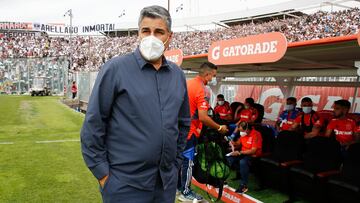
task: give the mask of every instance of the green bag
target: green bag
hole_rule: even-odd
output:
[[[224,179],[226,179],[230,174],[230,170],[229,166],[225,163],[226,161],[224,157],[223,152],[220,146],[214,142],[209,142],[205,149],[205,144],[203,143],[198,145],[197,148],[197,152],[198,160],[201,166],[202,171],[207,172],[208,170],[209,175],[215,178]]]

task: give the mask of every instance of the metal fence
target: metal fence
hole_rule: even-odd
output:
[[[86,102],[88,101],[94,84],[97,76],[98,72],[76,72],[74,76],[76,83],[78,87],[78,94],[77,96],[79,100]],[[222,93],[225,97],[226,100],[230,102],[230,103],[234,101],[236,93],[237,93],[238,87],[237,85],[221,85],[218,93]],[[211,94],[210,103],[213,107],[214,106],[216,101],[216,96],[215,94]],[[208,91],[212,92],[210,88],[208,88]],[[68,98],[70,98],[71,97],[69,93]]]
[[[79,100],[83,101],[88,102],[91,92],[97,76],[98,72],[79,72],[75,73],[76,82],[78,87],[78,94],[77,96]]]
[[[14,58],[0,59],[0,93],[4,94],[21,94],[28,93],[30,89],[33,85],[34,78],[39,77],[45,78],[46,84],[47,87],[51,88],[51,92],[54,94],[62,95],[64,91],[64,87],[68,86],[68,79],[72,77],[68,72],[69,62],[66,57],[47,57],[43,58]]]

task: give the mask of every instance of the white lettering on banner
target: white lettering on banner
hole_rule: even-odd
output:
[[[173,55],[171,56],[166,56],[166,59],[175,63],[177,63],[179,60],[179,55]]]
[[[271,41],[270,44],[270,51],[268,52],[273,53],[277,52],[276,45],[277,47],[278,41]]]
[[[17,29],[29,29],[29,23],[13,22],[0,22],[0,29],[6,30]]]
[[[281,59],[284,55],[287,49],[287,41],[285,35],[279,32],[270,32],[270,33],[248,36],[242,38],[238,38],[226,40],[214,41],[209,48],[208,60],[213,63],[217,65],[236,65],[240,64],[263,63],[268,63],[275,62]]]
[[[0,32],[0,34],[2,34],[6,37],[11,37],[26,36],[33,36],[31,37],[39,36],[42,34],[40,33],[34,32],[22,31],[18,32],[16,31],[13,31],[9,32]]]
[[[83,33],[94,32],[110,31],[114,30],[115,24],[96,24],[98,25],[87,26],[83,26]]]
[[[230,57],[244,55],[251,55],[262,54],[273,53],[277,52],[277,48],[276,47],[278,43],[278,41],[269,41],[271,42],[256,43],[255,46],[255,50],[254,48],[254,44],[249,44],[239,45],[227,47],[224,48],[222,53],[224,57]],[[219,55],[220,47],[218,46],[213,49],[212,54],[213,59],[217,60],[220,56]]]
[[[225,189],[224,187],[223,193],[223,197],[227,198],[228,199],[232,202],[236,203],[240,203],[241,202],[240,198],[237,197],[229,193],[225,190]],[[213,186],[209,185],[207,185],[207,187],[208,191],[213,190],[215,190],[216,194],[219,194],[219,188],[214,188]]]
[[[44,24],[34,23],[33,25],[33,29],[39,31],[62,34],[74,33],[76,34],[80,32],[85,33],[98,32],[113,31],[115,28],[115,24],[110,24],[108,23],[104,24],[100,24],[84,26],[71,26],[73,27],[61,25]]]
[[[82,33],[101,32],[110,31],[114,31],[115,29],[115,24],[107,23],[91,25],[81,26],[65,26],[64,24],[38,23],[32,23],[10,22],[0,22],[0,29],[9,30],[29,30],[46,32],[51,33],[63,34],[74,33],[76,34],[81,32]]]
[[[230,200],[232,202],[236,203],[240,203],[240,199],[237,197],[225,191],[223,191],[223,196]]]
[[[212,57],[214,60],[218,60],[220,57],[220,46],[216,46],[213,50],[212,53]]]
[[[77,34],[79,31],[78,27],[75,26],[71,27],[67,26],[51,25],[46,24],[42,24],[38,26],[40,27],[36,27],[36,29],[40,29],[39,31],[47,32],[51,33],[55,33],[64,34],[73,33]]]

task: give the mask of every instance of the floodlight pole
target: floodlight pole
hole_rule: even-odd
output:
[[[70,70],[72,67],[72,58],[71,58],[73,53],[72,52],[72,42],[73,26],[73,16],[72,9],[69,9],[64,15],[65,18],[67,14],[70,18],[70,24],[69,41],[69,49],[70,47],[69,54],[69,64]],[[65,83],[64,85],[66,88],[66,92],[68,92],[70,88],[68,87],[69,75],[69,70],[67,70],[67,77],[65,81],[63,82]],[[67,96],[65,95],[64,95],[65,97]]]
[[[73,49],[72,45],[73,45],[72,41],[73,25],[73,18],[72,9],[69,9],[70,25],[70,31],[69,35],[70,35],[69,39],[70,51],[70,69],[72,66],[72,47]]]
[[[354,90],[354,95],[351,102],[352,102],[351,105],[352,103],[351,107],[351,111],[352,113],[356,113],[355,110],[356,110],[355,105],[356,99],[359,93],[359,88],[357,85]],[[360,82],[360,75],[359,77],[358,75],[356,80],[359,82]]]

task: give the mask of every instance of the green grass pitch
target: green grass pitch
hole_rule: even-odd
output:
[[[98,183],[85,165],[81,154],[79,138],[80,131],[84,115],[73,110],[62,104],[59,97],[4,96],[0,96],[0,202],[32,202],[36,203],[45,202],[82,202],[86,203],[101,202],[101,198],[98,188]],[[252,176],[250,179],[250,188],[248,194],[261,201],[274,203],[286,200],[286,196],[270,189],[259,192],[255,192],[250,190],[256,186],[255,181]],[[70,140],[69,142],[55,143],[35,143],[39,141],[50,141],[53,140]],[[236,187],[238,182],[230,182],[231,186]],[[198,190],[206,198],[206,193]]]

